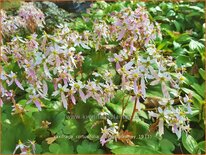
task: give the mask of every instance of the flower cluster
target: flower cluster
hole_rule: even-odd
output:
[[[184,78],[181,71],[180,72],[178,68],[170,56],[164,56],[162,52],[156,48],[152,42],[155,39],[156,35],[161,38],[161,36],[158,25],[155,30],[155,27],[148,18],[148,16],[142,7],[140,7],[133,12],[130,8],[126,8],[123,12],[119,12],[116,18],[116,22],[114,24],[114,34],[117,34],[116,38],[120,41],[119,44],[122,48],[119,52],[114,54],[109,60],[115,64],[116,71],[121,75],[121,90],[125,92],[129,92],[133,94],[131,99],[135,101],[135,109],[139,111],[141,110],[140,101],[140,97],[143,101],[147,99],[147,88],[156,85],[161,85],[162,95],[164,100],[159,103],[158,112],[157,114],[152,111],[148,114],[157,118],[159,122],[159,134],[162,135],[163,133],[164,121],[168,126],[172,126],[172,131],[177,134],[178,138],[180,138],[182,130],[187,131],[189,130],[189,121],[186,115],[187,113],[184,112],[185,108],[175,108],[173,104],[174,100],[172,99],[179,97],[181,92],[180,88]],[[190,113],[191,109],[190,105],[185,101],[182,105],[187,105],[188,113]],[[171,76],[174,74],[178,75],[175,77]],[[174,73],[170,73],[172,69]]]
[[[190,130],[189,124],[189,120],[186,115],[187,114],[191,114],[190,100],[188,103],[188,97],[187,95],[184,99],[183,105],[184,107],[186,103],[187,105],[187,106],[182,108],[173,106],[174,102],[174,100],[169,100],[165,98],[162,99],[159,103],[161,107],[158,107],[157,112],[149,111],[149,116],[158,119],[158,125],[160,137],[163,133],[164,135],[164,123],[165,123],[170,127],[172,127],[172,132],[176,134],[178,138],[178,140],[181,136],[182,131],[184,131],[189,132]]]
[[[103,106],[115,96],[117,89],[121,89],[125,94],[129,94],[135,103],[134,108],[138,111],[142,110],[141,106],[147,98],[148,87],[160,85],[163,99],[159,103],[159,107],[155,109],[157,111],[150,111],[149,115],[156,118],[159,122],[159,134],[162,135],[164,131],[164,124],[172,127],[172,131],[180,138],[182,130],[186,131],[189,130],[189,124],[184,109],[186,108],[189,114],[191,112],[190,105],[191,101],[189,97],[179,98],[184,108],[175,108],[173,104],[175,97],[179,97],[181,93],[181,84],[184,78],[181,71],[179,70],[171,57],[163,55],[162,51],[158,50],[152,42],[157,37],[162,37],[157,23],[152,23],[143,7],[138,6],[134,11],[130,8],[125,8],[118,13],[111,14],[114,21],[111,25],[104,21],[95,21],[93,27],[94,34],[88,31],[79,32],[74,30],[66,23],[58,25],[52,34],[48,34],[43,31],[41,36],[34,33],[24,38],[16,36],[10,41],[1,47],[1,58],[3,66],[0,69],[0,106],[3,106],[3,101],[10,100],[13,102],[13,114],[24,112],[23,108],[15,102],[15,91],[11,88],[16,85],[19,91],[28,93],[28,104],[32,103],[41,111],[43,107],[43,101],[53,96],[57,99],[60,99],[65,109],[68,109],[69,102],[75,104],[81,101],[85,102],[90,98],[94,99],[99,104]],[[87,56],[85,51],[93,52],[101,49],[105,44],[109,45],[114,42],[114,52],[109,51],[109,66],[115,65],[115,70],[113,74],[110,70],[106,70],[100,73],[95,71],[90,74],[87,78],[83,77],[82,67],[85,59]],[[31,23],[35,25],[41,26],[44,20],[44,16],[41,11],[33,6],[32,3],[26,3],[20,8],[18,17],[21,22],[26,23],[26,27],[33,30]],[[102,130],[102,136],[100,140],[102,145],[111,140],[117,138],[119,130],[115,123],[107,120],[109,127],[105,126]],[[114,84],[114,74],[118,74],[121,79],[120,84]],[[5,34],[18,29],[18,25],[14,28],[11,23],[7,32],[3,30]],[[8,66],[10,61],[19,69],[18,73],[13,70],[14,66]],[[4,13],[5,27],[10,22]],[[17,148],[24,148],[23,144]]]
[[[19,139],[19,142],[14,151],[13,154],[17,154],[16,153],[19,149],[21,151],[20,154],[20,155],[27,154],[32,154],[30,153],[35,154],[36,147],[35,146],[35,142],[34,141],[30,141],[29,139],[28,144],[26,144],[22,143]]]
[[[112,121],[108,119],[107,118],[107,123],[109,127],[107,127],[105,126],[102,130],[101,128],[102,135],[100,139],[100,141],[103,147],[103,145],[106,145],[104,144],[110,141],[113,140],[117,141],[118,135],[119,134],[118,129],[117,123],[112,123]]]
[[[156,23],[151,23],[147,13],[144,8],[139,6],[134,12],[131,8],[126,8],[119,12],[113,15],[115,16],[114,19],[115,21],[113,25],[114,25],[113,33],[115,34],[118,41],[124,40],[122,43],[122,47],[128,46],[130,48],[130,52],[132,52],[141,47],[146,46],[149,44],[150,40],[152,40],[156,38],[156,32],[158,29],[159,38],[161,34],[158,28],[156,31],[154,24],[158,25]]]
[[[105,82],[97,82],[97,80],[89,81],[81,81],[81,79],[77,79],[79,74],[81,74],[81,69],[84,58],[81,52],[77,52],[75,48],[81,47],[87,50],[90,49],[84,37],[85,33],[80,34],[76,31],[72,31],[65,25],[59,25],[53,36],[45,33],[40,39],[35,33],[27,38],[15,37],[3,48],[2,52],[5,64],[7,63],[10,58],[15,62],[22,71],[22,76],[27,80],[23,81],[19,81],[17,74],[12,72],[9,74],[4,71],[1,72],[2,81],[5,81],[9,87],[15,83],[21,90],[25,90],[30,94],[29,99],[27,103],[34,103],[39,110],[42,110],[42,103],[41,98],[47,99],[48,95],[48,82],[52,82],[54,86],[54,90],[52,94],[54,96],[60,95],[61,100],[63,104],[64,108],[68,109],[68,101],[70,100],[74,104],[76,104],[76,99],[78,95],[84,103],[86,99],[91,98],[95,99],[99,104],[103,105],[108,102],[113,98],[115,91],[116,87],[113,83],[111,79],[112,77],[109,72],[104,73],[106,76],[99,74],[98,75],[94,73],[94,75],[101,77]],[[5,98],[5,93],[3,93],[9,89],[4,87],[2,83],[1,85],[2,98]],[[1,99],[1,105],[3,105],[3,101]]]
[[[18,16],[21,17],[21,18],[23,21],[24,22],[28,25],[26,26],[31,26],[28,24],[34,24],[38,26],[44,26],[42,25],[45,17],[44,16],[43,12],[39,9],[34,6],[33,3],[29,2],[31,3],[24,3],[20,8],[18,12]]]
[[[15,33],[22,27],[27,28],[33,32],[34,32],[37,27],[43,27],[44,20],[45,18],[43,12],[39,9],[35,7],[33,3],[29,2],[31,3],[23,3],[20,8],[17,16],[7,16],[5,11],[3,10],[1,10],[1,22],[0,20],[2,27],[2,34],[5,36],[10,36],[10,35]]]
[[[1,25],[2,33],[1,31],[2,35],[4,35],[5,36],[10,34],[10,35],[15,33],[15,31],[16,33],[20,24],[18,23],[20,23],[20,19],[19,17],[7,16],[5,11],[1,10],[0,15],[1,13],[1,17],[0,19],[1,19],[0,23],[1,21]]]

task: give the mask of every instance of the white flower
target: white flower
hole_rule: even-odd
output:
[[[58,84],[58,87],[59,89],[53,92],[52,96],[58,96],[56,95],[60,94],[63,105],[66,110],[68,107],[67,99],[65,95],[65,92],[69,92],[69,88],[68,90],[67,85],[62,86],[61,84]]]

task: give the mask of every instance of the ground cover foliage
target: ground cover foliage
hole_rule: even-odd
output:
[[[2,113],[1,117],[2,133],[2,153],[61,154],[171,154],[179,153],[190,154],[205,154],[205,127],[204,123],[205,111],[204,107],[205,87],[205,23],[204,2],[163,2],[120,1],[109,3],[103,1],[92,3],[91,7],[86,12],[78,13],[70,13],[58,7],[54,3],[50,2],[20,3],[18,1],[12,5],[5,2],[1,11],[2,39],[0,57],[1,61],[0,72],[0,104]]]

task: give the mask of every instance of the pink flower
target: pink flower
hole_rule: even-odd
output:
[[[32,153],[35,154],[35,150],[36,150],[35,146],[35,142],[33,141],[31,141],[29,140],[27,145],[23,144],[19,139],[18,145],[16,145],[14,152],[13,150],[13,155],[17,153],[16,152],[19,148],[21,152],[20,155],[26,154],[24,155],[28,154],[31,154],[31,149],[32,151]]]
[[[40,112],[42,110],[41,105],[42,105],[40,99],[39,100],[39,95],[34,95],[36,94],[28,96],[30,97],[30,100],[26,103],[28,104],[32,102],[33,102]]]
[[[182,105],[187,108],[186,108],[189,114],[191,114],[192,113],[191,104],[192,103],[192,99],[191,98],[192,98],[192,96],[190,96],[188,97],[188,95],[186,94],[185,97],[183,98],[183,100],[185,104]],[[186,104],[186,105],[185,104]]]
[[[160,107],[158,107],[158,113],[154,113],[153,111],[149,112],[151,111],[147,112],[149,113],[149,117],[155,117],[159,119],[158,127],[159,129],[159,134],[160,136],[164,134],[164,119],[168,119],[168,114],[172,112],[171,111],[167,109],[162,110],[162,108]]]
[[[116,70],[119,70],[121,67],[119,62],[123,61],[122,55],[120,53],[119,55],[115,53],[114,56],[114,58],[112,58],[108,59],[112,62],[116,62]]]
[[[163,94],[165,98],[170,98],[170,96],[166,85],[166,81],[170,81],[171,79],[170,75],[167,73],[160,73],[159,71],[157,78],[156,76],[157,79],[151,82],[150,85],[156,85],[160,83],[161,83],[162,89]]]
[[[8,83],[9,87],[14,81],[18,87],[23,90],[24,90],[24,89],[21,84],[17,79],[17,78],[16,74],[11,71],[12,72],[8,75],[11,79],[12,80]]]
[[[96,81],[92,81],[91,83],[91,81],[87,81],[87,85],[85,87],[87,90],[86,98],[87,98],[91,97],[99,103],[102,104],[103,102],[101,96],[103,92],[102,87],[101,89],[100,85],[97,84]],[[98,73],[97,76],[99,76]]]
[[[74,105],[75,103],[76,105],[76,100],[74,96],[75,95],[71,95],[71,99]]]
[[[100,139],[100,144],[101,142],[102,146],[106,144],[104,143],[110,142],[108,141],[115,139],[113,140],[117,141],[118,132],[118,128],[117,123],[113,123],[111,120],[107,119],[107,124],[109,125],[108,129],[105,125],[103,129],[101,129],[101,131],[102,135]]]
[[[126,32],[125,28],[124,28],[119,32],[117,40],[121,40],[124,36]]]
[[[105,129],[101,129],[102,135],[100,139],[100,143],[102,144],[103,147],[108,141],[108,139],[106,138],[108,138],[110,134],[109,131],[105,125],[104,128]]]
[[[68,85],[61,86],[63,85],[59,84],[58,83],[58,87],[59,89],[53,92],[52,96],[58,96],[56,95],[60,94],[63,105],[65,109],[68,109],[68,104],[67,99],[65,95],[65,92],[69,92],[69,91],[68,87],[67,89]]]
[[[73,89],[79,92],[79,94],[83,102],[86,102],[86,97],[82,90],[85,86],[83,85],[81,81],[77,81],[79,82],[72,82],[70,85],[72,88]]]
[[[63,104],[64,108],[67,109],[68,109],[68,105],[66,97],[64,93],[65,92],[61,92],[61,97]]]
[[[107,137],[104,135],[102,135],[100,139],[100,142],[103,147],[108,141],[108,139],[106,140]]]
[[[14,152],[13,150],[13,155],[17,153],[16,152],[19,148],[20,150],[22,155],[23,154],[27,154],[28,149],[29,147],[25,145],[19,140],[19,144],[16,146]]]

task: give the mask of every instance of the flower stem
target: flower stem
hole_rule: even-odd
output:
[[[125,104],[124,105],[124,100],[125,96],[123,97],[122,106],[122,111],[120,120],[118,129],[119,129],[120,132],[120,128],[122,123],[123,117],[124,112],[128,104],[128,103],[130,96],[128,96],[128,98]]]
[[[136,97],[135,100],[135,102],[132,114],[130,121],[131,124],[134,117],[136,110],[136,106],[138,97]]]
[[[120,130],[120,128],[122,123],[122,119],[124,112],[124,102],[125,96],[123,96],[122,103],[122,110],[120,118],[119,126],[118,127],[119,132]]]

